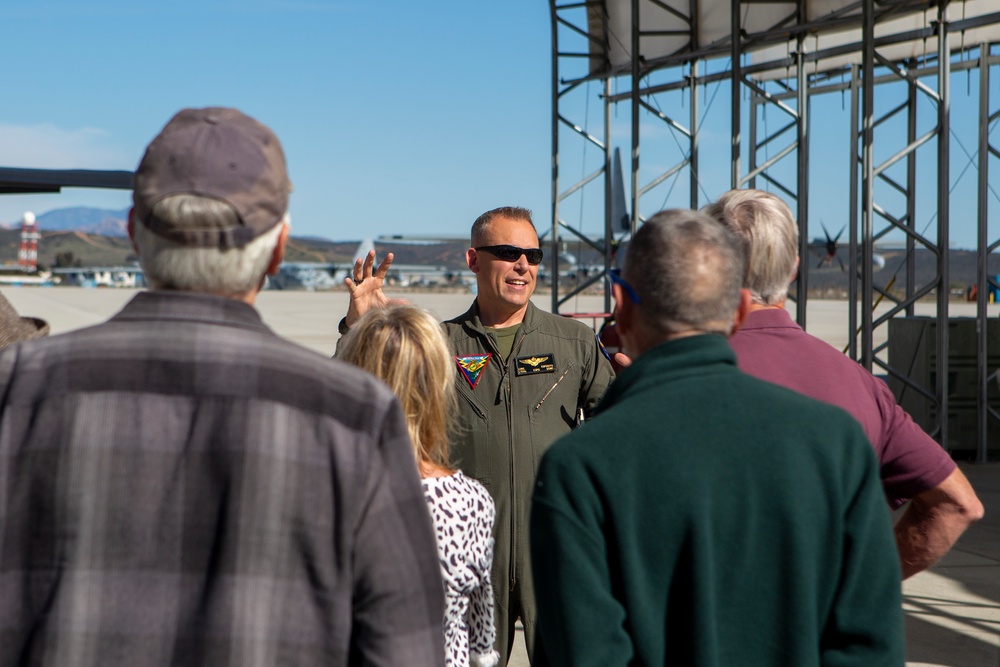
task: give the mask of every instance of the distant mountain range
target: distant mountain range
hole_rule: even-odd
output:
[[[36,216],[40,231],[76,231],[104,236],[121,237],[127,237],[127,224],[128,208],[120,210],[113,210],[85,207],[69,207],[50,211]],[[9,229],[19,229],[21,224],[19,220],[3,225]]]
[[[56,265],[58,255],[72,258],[73,262],[84,265],[114,265],[134,261],[131,245],[127,239],[127,209],[117,210],[82,207],[70,207],[46,212],[37,217],[42,238],[39,244],[39,263],[44,266]],[[399,263],[443,265],[451,269],[464,269],[467,241],[415,244],[398,241],[376,242],[376,249],[380,257],[392,251]],[[286,262],[350,262],[359,241],[337,241],[305,236],[291,238],[286,254]],[[802,260],[809,265],[809,289],[811,295],[829,298],[842,298],[847,294],[848,274],[833,263],[817,266],[820,255]],[[954,249],[949,253],[951,288],[961,290],[974,281],[977,271],[976,252]],[[905,253],[901,250],[881,250],[887,265],[875,273],[875,280],[880,286],[892,281],[894,293],[905,290]],[[0,225],[0,265],[16,262],[20,224],[19,220]],[[936,258],[929,250],[916,250],[916,285],[922,285],[934,279]],[[604,259],[583,244],[575,246],[570,242],[567,247],[583,266],[600,264]],[[991,276],[1000,276],[1000,255],[989,256],[989,272]],[[842,247],[837,253],[845,266],[850,254]]]

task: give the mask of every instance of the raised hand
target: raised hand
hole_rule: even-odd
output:
[[[350,293],[349,307],[346,317],[346,323],[348,327],[353,326],[362,315],[371,309],[387,307],[391,302],[385,295],[382,288],[384,280],[394,259],[393,253],[388,253],[375,270],[375,250],[370,250],[365,258],[356,259],[351,276],[346,277],[344,281]]]

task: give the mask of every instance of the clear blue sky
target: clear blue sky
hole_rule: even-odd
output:
[[[117,0],[39,0],[0,7],[0,49],[5,63],[0,92],[0,165],[57,168],[134,169],[146,145],[175,111],[186,106],[235,105],[272,127],[284,144],[295,189],[291,202],[293,233],[348,240],[385,233],[466,234],[473,219],[487,208],[514,202],[534,209],[539,217],[549,217],[549,9],[543,0],[463,1],[425,3],[359,0],[180,0],[169,3],[124,3]],[[21,213],[77,205],[123,208],[131,203],[127,192],[74,189],[57,196],[0,196],[0,223],[19,220]]]
[[[212,0],[138,4],[109,0],[37,0],[0,6],[0,48],[5,64],[0,95],[0,166],[63,168],[134,169],[146,144],[177,109],[187,106],[235,105],[272,127],[284,144],[294,185],[291,207],[294,234],[351,240],[392,233],[465,235],[477,214],[496,205],[517,204],[534,209],[540,228],[550,225],[550,17],[545,0],[485,0],[424,3],[362,0]],[[820,219],[835,234],[847,219],[847,118],[837,94],[814,99],[811,236],[821,236]],[[723,84],[712,107],[706,108],[702,150],[702,181],[709,198],[728,188],[728,84]],[[77,205],[123,209],[131,203],[128,192],[70,189],[57,196],[0,196],[0,222],[14,223],[26,209],[36,212]],[[958,181],[952,212],[952,245],[974,246],[974,168],[958,178],[968,158],[953,144],[952,182]],[[974,124],[962,120],[975,109],[975,81],[968,97],[963,74],[953,82],[954,122],[970,152],[975,149]],[[644,120],[643,183],[671,163],[652,139],[672,144],[656,121]],[[662,206],[686,206],[684,183],[670,194],[651,194],[642,201],[646,216]],[[567,143],[565,184],[589,170],[578,159],[579,147]],[[627,156],[628,106],[617,109],[613,126]],[[922,194],[918,224],[933,225],[934,202]],[[933,159],[933,144],[923,147],[921,160]],[[596,124],[602,110],[595,100],[590,113]],[[574,198],[566,206],[567,218],[580,207]],[[923,176],[922,192],[933,192],[934,184]],[[589,219],[587,232],[599,231],[599,220]],[[703,106],[716,88],[706,88]],[[885,143],[889,155],[900,147]],[[599,157],[593,147],[587,161]]]

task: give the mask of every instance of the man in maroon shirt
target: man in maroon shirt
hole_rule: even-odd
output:
[[[751,190],[730,190],[703,211],[727,225],[745,241],[749,263],[744,285],[754,299],[750,314],[729,341],[744,372],[843,408],[859,421],[877,453],[884,492],[893,510],[911,502],[894,527],[904,579],[927,568],[945,554],[969,525],[982,517],[983,507],[970,484],[942,447],[921,430],[897,403],[886,385],[858,364],[824,342],[802,331],[784,309],[788,286],[794,280],[798,266],[798,228],[790,210],[782,200],[767,192]]]

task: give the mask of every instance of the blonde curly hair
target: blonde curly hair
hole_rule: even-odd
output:
[[[429,312],[411,305],[395,305],[369,311],[352,327],[341,343],[337,358],[362,368],[387,384],[399,398],[405,414],[417,462],[450,470],[448,447],[450,416],[455,413],[457,400],[454,384],[453,354],[437,320]]]

